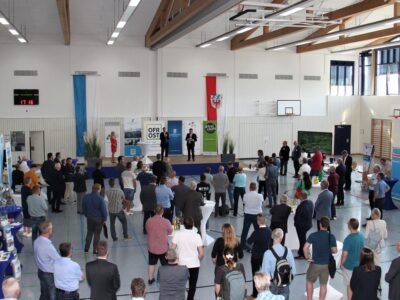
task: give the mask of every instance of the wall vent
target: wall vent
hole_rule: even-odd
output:
[[[321,76],[306,76],[308,75],[304,76],[304,80],[309,81],[321,81]]]
[[[207,73],[206,76],[210,76],[221,77],[227,77],[227,74],[225,73]]]
[[[14,70],[14,76],[38,76],[38,71],[36,70]]]
[[[95,76],[99,75],[97,71],[75,71],[75,73],[73,74],[78,75],[84,75]]]
[[[252,74],[240,73],[239,75],[239,79],[258,79],[258,74]]]
[[[276,74],[275,77],[276,80],[293,80],[293,75],[280,75]]]
[[[118,72],[118,77],[139,77],[141,76],[140,72],[134,72],[120,71],[122,72]]]
[[[172,78],[188,78],[188,73],[186,72],[167,72],[167,77]]]

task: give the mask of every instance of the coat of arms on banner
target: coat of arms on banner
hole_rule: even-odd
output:
[[[211,102],[211,106],[214,108],[219,108],[221,106],[222,96],[221,94],[217,94],[215,95],[211,95],[210,100]]]

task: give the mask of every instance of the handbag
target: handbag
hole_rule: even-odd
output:
[[[105,238],[108,239],[108,229],[106,224],[104,222],[103,227],[103,233]]]
[[[330,231],[328,231],[329,237],[328,248],[329,246],[329,265],[328,263],[329,274],[332,279],[335,277],[336,269],[337,269],[336,264],[336,262],[332,254],[330,244],[331,239],[331,235]]]

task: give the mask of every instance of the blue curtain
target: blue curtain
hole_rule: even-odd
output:
[[[86,102],[86,75],[73,75],[74,100],[75,110],[76,132],[76,146],[77,144],[76,153],[77,156],[84,156],[85,151],[84,140],[84,134],[87,130],[87,125]]]

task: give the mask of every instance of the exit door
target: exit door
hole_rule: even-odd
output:
[[[351,125],[335,125],[334,149],[334,155],[341,155],[341,154],[343,150],[347,150],[350,155],[351,151],[351,147],[350,149],[351,141]]]
[[[33,162],[34,163],[41,163],[45,160],[44,141],[44,131],[30,131],[29,139],[30,143],[30,158]]]

